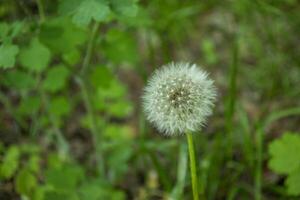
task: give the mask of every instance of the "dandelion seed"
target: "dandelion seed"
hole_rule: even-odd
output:
[[[157,70],[149,80],[143,96],[143,107],[148,120],[161,132],[171,135],[183,133],[187,131],[195,131],[201,129],[205,122],[207,117],[211,115],[213,106],[216,98],[216,90],[211,79],[209,79],[207,73],[202,70],[195,64],[191,65],[188,63],[170,63]],[[156,100],[158,100],[158,104],[153,104]],[[157,93],[161,95],[160,96],[152,95]],[[164,85],[164,88],[159,86]]]

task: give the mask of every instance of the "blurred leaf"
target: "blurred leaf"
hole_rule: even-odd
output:
[[[120,140],[125,139],[129,139],[133,137],[133,131],[131,127],[127,126],[123,126],[115,124],[108,124],[110,125],[106,126],[104,132],[103,131],[104,136],[108,138],[113,140],[116,139]]]
[[[117,117],[125,117],[129,115],[133,111],[133,107],[131,103],[128,101],[124,100],[120,100],[120,101],[112,103],[111,104],[107,109],[110,115]]]
[[[100,200],[104,199],[109,200],[125,200],[126,198],[125,194],[122,191],[116,190],[112,188],[108,185],[101,182],[97,180],[89,180],[81,186],[79,190],[80,198],[82,200]]]
[[[24,23],[23,22],[15,21],[15,22],[8,24],[4,22],[5,23],[0,23],[0,40],[2,39],[4,41],[10,41],[20,33],[24,25]]]
[[[31,155],[28,161],[27,166],[27,167],[31,172],[38,173],[40,169],[40,162],[41,160],[39,156],[35,155]]]
[[[65,15],[73,13],[79,6],[82,1],[83,0],[60,0],[59,3],[59,9],[58,7],[59,12],[61,15]]]
[[[75,193],[60,191],[54,190],[56,191],[49,191],[45,192],[45,194],[43,200],[81,200],[77,197],[76,193]]]
[[[128,170],[129,166],[129,159],[131,158],[133,151],[132,147],[132,143],[128,142],[119,142],[121,143],[116,143],[110,147],[107,151],[108,155],[107,159],[108,167],[110,170],[110,175],[112,180],[115,181],[121,180],[125,174]]]
[[[53,52],[66,54],[67,55],[75,51],[76,53],[76,47],[77,47],[82,44],[86,41],[86,32],[81,29],[80,29],[73,24],[70,19],[66,18],[58,17],[60,18],[55,18],[47,21],[41,26],[41,30],[39,35],[39,39],[53,51]]]
[[[32,195],[33,190],[37,185],[37,181],[36,177],[32,174],[32,172],[25,168],[26,169],[22,169],[18,174],[16,178],[16,191],[20,194],[25,195],[29,197]]]
[[[49,108],[54,115],[58,118],[68,115],[70,113],[71,107],[69,101],[64,96],[60,96],[52,99],[50,103],[50,108]]]
[[[41,44],[37,38],[33,38],[31,41],[30,45],[26,48],[21,50],[20,55],[20,60],[21,64],[29,70],[32,71],[39,72],[46,68],[48,66],[50,59],[50,52],[47,47],[45,47],[42,43]]]
[[[98,72],[98,69],[91,77],[91,78],[93,85],[98,86],[97,95],[95,95],[93,99],[93,103],[96,109],[107,112],[109,115],[117,117],[127,117],[133,110],[133,106],[130,101],[128,101],[126,96],[127,92],[126,91],[126,87],[121,82],[116,79],[110,79],[113,78],[110,74],[106,75],[106,70],[100,70],[100,68]],[[97,77],[98,73],[100,77],[102,76],[107,76],[108,79],[104,78],[103,79],[102,81],[98,80],[97,81]],[[103,85],[107,86],[105,87],[101,86]]]
[[[54,190],[69,191],[73,191],[79,183],[84,177],[84,174],[83,169],[76,165],[64,165],[60,168],[49,168],[46,172],[46,182],[51,185],[56,189]]]
[[[0,47],[0,68],[12,68],[15,64],[15,60],[17,53],[18,55],[19,50],[18,46],[10,44],[2,44]]]
[[[2,39],[2,40],[7,36],[10,29],[9,25],[5,22],[1,22],[0,25],[0,39]]]
[[[80,26],[88,26],[92,19],[99,22],[104,21],[105,21],[108,16],[110,13],[110,9],[105,0],[83,0],[80,4],[80,5],[76,10],[72,19],[74,23]]]
[[[287,187],[287,193],[291,195],[300,195],[300,166],[299,168],[291,173],[286,180],[285,183]]]
[[[205,59],[208,64],[215,64],[217,61],[217,57],[214,44],[212,40],[208,39],[204,39],[202,42],[202,50],[204,54]]]
[[[41,106],[41,101],[40,97],[36,96],[29,96],[21,100],[20,104],[18,108],[18,112],[19,114],[32,116],[32,114],[37,113],[39,109]]]
[[[10,146],[7,150],[3,159],[1,162],[0,167],[0,176],[6,178],[10,178],[13,176],[17,169],[19,164],[20,153],[19,149],[15,146]]]
[[[64,88],[66,84],[70,72],[69,71],[64,65],[59,65],[57,66],[51,67],[48,71],[45,79],[42,84],[43,89],[50,92],[56,92]]]
[[[90,78],[91,82],[95,88],[101,87],[102,88],[108,88],[110,84],[112,79],[114,78],[110,70],[105,66],[97,66],[95,67],[94,67],[92,72],[91,73]]]
[[[9,87],[21,90],[31,89],[35,87],[36,85],[36,80],[28,73],[26,73],[22,71],[9,71],[5,73],[4,80],[4,84]]]
[[[288,174],[291,173],[300,167],[300,161],[299,157],[300,147],[300,136],[296,134],[289,133],[285,133],[281,138],[274,141],[269,145],[269,152],[271,156],[271,158],[269,162],[269,167],[274,171],[278,173]]]
[[[137,0],[111,0],[112,7],[114,11],[118,14],[128,17],[132,17],[136,16],[138,9]]]
[[[81,57],[80,52],[76,49],[74,49],[64,54],[63,55],[63,60],[67,63],[72,66],[73,65],[74,65],[80,61],[80,55]]]
[[[105,38],[104,51],[103,53],[106,55],[109,60],[117,64],[124,63],[135,64],[139,59],[138,55],[139,55],[137,48],[136,40],[133,39],[132,34],[128,33],[129,32],[119,30],[117,29],[111,29],[107,34]]]

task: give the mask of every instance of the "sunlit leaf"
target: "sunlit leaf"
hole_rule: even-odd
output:
[[[20,53],[20,61],[23,66],[29,70],[32,71],[40,72],[41,71],[47,67],[49,63],[51,54],[47,47],[45,47],[42,43],[41,44],[37,38],[33,38],[30,43],[29,47],[22,49]]]
[[[286,180],[285,183],[287,187],[287,190],[288,194],[293,195],[300,195],[300,166],[299,168],[290,174]]]
[[[300,136],[296,134],[286,133],[281,137],[281,138],[274,141],[269,145],[269,152],[271,156],[271,158],[269,162],[269,167],[274,171],[278,173],[288,174],[300,167],[300,161],[299,157],[300,147]]]
[[[19,50],[18,46],[10,44],[4,44],[0,46],[0,68],[10,68],[14,66],[15,64],[15,60],[17,53],[18,55]]]
[[[12,146],[8,148],[2,161],[1,160],[0,169],[0,176],[5,178],[9,178],[13,176],[17,169],[19,164],[20,151],[19,150],[16,146]]]
[[[64,88],[66,84],[68,76],[69,76],[69,70],[63,65],[59,65],[57,66],[51,67],[47,73],[47,75],[45,79],[42,84],[43,88],[47,91],[51,92],[55,92]]]
[[[105,21],[108,16],[110,13],[110,9],[106,2],[102,0],[83,0],[80,5],[76,10],[72,19],[74,23],[80,26],[87,26],[91,21],[92,20],[99,21],[97,22]]]
[[[29,196],[32,194],[33,190],[36,186],[37,185],[37,181],[36,177],[32,174],[32,172],[25,168],[26,169],[22,169],[18,174],[16,178],[16,189],[18,193],[24,195]]]

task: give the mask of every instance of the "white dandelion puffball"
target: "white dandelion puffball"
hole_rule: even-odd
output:
[[[155,71],[152,77],[148,80],[148,84],[145,88],[143,98],[143,108],[148,120],[160,131],[168,135],[180,134],[188,131],[193,132],[201,129],[205,122],[207,117],[212,114],[212,110],[216,97],[216,90],[211,79],[208,78],[208,74],[199,68],[196,64],[182,63],[170,63]]]

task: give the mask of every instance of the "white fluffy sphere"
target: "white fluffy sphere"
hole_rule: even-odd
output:
[[[153,75],[149,80],[147,85],[145,88],[143,98],[143,108],[148,120],[161,132],[169,135],[180,134],[189,131],[193,132],[199,130],[205,122],[207,117],[212,114],[212,110],[216,97],[216,90],[211,79],[208,78],[208,74],[199,68],[196,64],[182,63],[170,63],[155,71]]]

